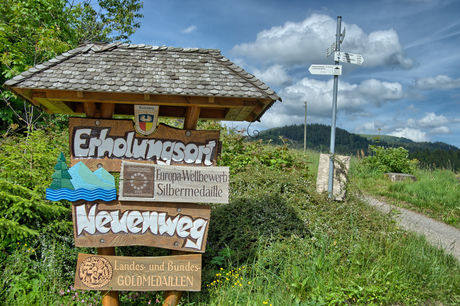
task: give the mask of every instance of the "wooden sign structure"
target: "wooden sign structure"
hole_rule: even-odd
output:
[[[148,136],[137,134],[132,120],[112,120],[77,118],[69,118],[69,137],[72,166],[80,161],[84,163],[93,171],[102,166],[109,172],[119,172],[122,160],[172,165],[179,165],[212,166],[216,164],[216,158],[220,149],[219,143],[220,131],[200,131],[179,129],[160,124],[154,133]]]
[[[78,256],[75,279],[75,288],[86,290],[120,290],[151,291],[170,290],[193,291],[200,291],[201,287],[201,254],[174,256],[148,257],[132,257],[110,256],[103,256],[79,253]]]
[[[130,202],[113,201],[109,202],[89,202],[82,201],[73,203],[72,213],[73,217],[75,246],[80,247],[106,247],[138,245],[156,247],[188,252],[195,252],[204,253],[206,244],[210,218],[210,207],[196,204],[174,203]]]
[[[119,172],[122,160],[172,165],[215,166],[219,149],[219,131],[195,131],[198,118],[255,122],[281,97],[262,82],[222,56],[218,50],[173,48],[114,43],[110,44],[88,44],[67,52],[49,61],[36,66],[6,82],[4,86],[35,105],[40,106],[49,113],[60,113],[73,115],[84,114],[91,119],[75,118],[69,119],[71,155],[71,166],[81,161],[93,171],[102,166],[109,172]],[[184,118],[184,129],[180,130],[160,125],[156,131],[147,136],[135,134],[132,120],[109,120],[115,115],[131,116],[136,113],[136,105],[159,106],[158,116]],[[119,305],[118,292],[111,287],[102,287],[109,291],[103,292],[102,305]],[[182,291],[166,291],[164,305],[178,305]],[[141,131],[150,132],[151,117],[142,116],[139,125]],[[134,60],[143,72],[144,77],[139,76],[139,69],[126,71],[125,60]],[[103,257],[115,254],[115,247],[99,247],[96,252]],[[103,214],[95,221],[104,232],[107,220]],[[122,76],[123,81],[113,82],[113,75]],[[86,213],[92,209],[85,204]],[[186,208],[185,203],[175,208]],[[135,222],[133,218],[131,228],[136,227]],[[153,59],[153,64],[145,64]],[[54,78],[63,82],[53,82]],[[172,250],[177,253],[184,252]]]
[[[163,165],[145,164],[122,161],[119,195],[119,200],[136,201],[176,202],[211,203],[228,203],[229,189],[229,167],[223,167],[167,166]]]

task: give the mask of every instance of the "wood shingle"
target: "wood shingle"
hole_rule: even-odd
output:
[[[5,82],[5,86],[50,113],[84,114],[83,103],[115,103],[115,114],[128,115],[133,114],[133,104],[153,104],[160,105],[160,116],[183,116],[188,106],[196,106],[200,108],[200,118],[245,121],[256,121],[276,101],[281,99],[275,92],[262,82],[223,56],[219,50],[208,49],[162,47],[143,45],[115,43],[111,44],[90,44],[71,50],[48,61],[36,66]]]

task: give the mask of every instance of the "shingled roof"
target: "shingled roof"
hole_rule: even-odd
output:
[[[276,101],[282,99],[265,84],[223,56],[219,50],[212,49],[180,48],[115,43],[113,44],[90,44],[74,49],[46,62],[36,66],[5,82],[5,86],[33,103],[42,107],[48,112],[53,113],[79,114],[84,112],[82,104],[86,102],[107,103],[115,103],[115,114],[133,114],[133,104],[151,104],[160,105],[160,116],[182,116],[187,106],[195,105],[200,107],[200,118],[255,121]]]

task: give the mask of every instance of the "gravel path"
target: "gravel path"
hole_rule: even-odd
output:
[[[453,227],[427,217],[421,214],[380,201],[365,194],[362,198],[370,205],[374,207],[378,210],[384,213],[389,213],[393,210],[397,210],[400,214],[395,215],[394,218],[402,228],[424,235],[429,243],[437,247],[444,249],[447,253],[451,254],[460,261],[460,230]]]

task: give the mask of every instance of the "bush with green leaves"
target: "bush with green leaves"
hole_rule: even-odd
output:
[[[377,146],[371,145],[369,148],[371,155],[365,158],[363,162],[366,167],[370,170],[382,173],[390,172],[403,173],[407,173],[411,174],[415,171],[418,161],[414,159],[413,160],[409,159],[409,154],[407,150],[401,147],[397,148],[389,147],[391,148],[385,148],[381,146]]]
[[[53,131],[52,127],[48,130],[36,130],[25,136],[8,137],[2,140],[0,150],[0,208],[0,250],[7,249],[20,240],[30,239],[39,235],[41,231],[47,230],[58,235],[71,229],[70,207],[67,202],[50,202],[45,199],[46,188],[50,184],[57,158],[61,152],[69,152],[66,144],[68,136],[66,132]]]

